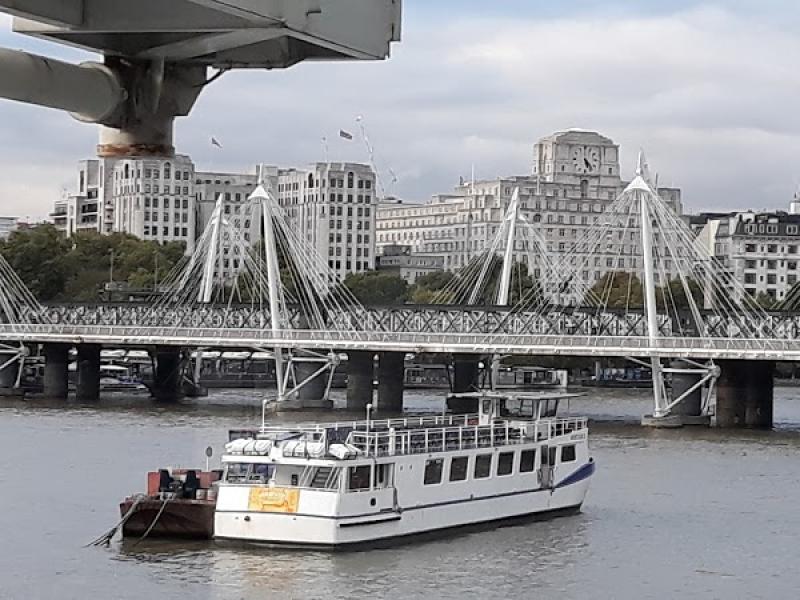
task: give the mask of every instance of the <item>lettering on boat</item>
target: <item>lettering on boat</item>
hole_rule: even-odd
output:
[[[275,487],[267,487],[263,488],[252,488],[249,492],[249,501],[248,506],[249,510],[254,512],[277,513],[289,513],[293,514],[297,512],[300,494],[300,490]]]

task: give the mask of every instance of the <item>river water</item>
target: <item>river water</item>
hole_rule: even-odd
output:
[[[158,407],[145,398],[111,398],[93,406],[4,401],[0,405],[0,599],[107,599],[176,598],[235,600],[310,598],[562,598],[797,598],[800,594],[800,389],[777,388],[775,432],[723,432],[705,429],[670,431],[644,430],[633,423],[650,407],[648,393],[602,390],[572,402],[571,410],[595,417],[590,444],[598,466],[582,515],[409,544],[390,549],[335,554],[217,546],[213,543],[113,543],[109,549],[82,547],[118,520],[117,503],[123,496],[144,489],[146,471],[164,465],[203,466],[205,446],[222,447],[228,429],[258,424],[258,398],[253,392],[215,392],[211,397],[172,407]],[[411,407],[436,410],[442,403],[425,392],[408,392]]]

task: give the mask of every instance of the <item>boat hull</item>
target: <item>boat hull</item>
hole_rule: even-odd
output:
[[[123,537],[141,538],[156,520],[156,522],[147,536],[151,538],[212,539],[214,534],[214,515],[215,501],[177,499],[168,501],[165,507],[162,500],[155,498],[141,501],[135,508],[133,513],[123,526]],[[132,498],[120,503],[120,512],[122,516],[126,515],[135,502]],[[163,512],[158,517],[163,505]]]
[[[520,490],[476,498],[470,497],[432,504],[351,516],[323,516],[308,514],[269,513],[245,511],[226,511],[219,506],[215,516],[215,538],[221,540],[234,540],[279,546],[327,548],[331,549],[392,544],[429,535],[439,535],[454,531],[491,528],[510,521],[544,519],[578,512],[586,496],[594,464],[588,462],[585,476],[569,484],[553,489]]]

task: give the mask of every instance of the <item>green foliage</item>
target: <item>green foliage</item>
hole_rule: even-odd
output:
[[[408,283],[400,277],[375,271],[349,275],[344,279],[344,284],[363,305],[389,305],[402,304],[406,301],[409,291]]]
[[[774,297],[764,292],[760,292],[755,298],[756,304],[765,310],[771,310],[776,308],[778,303]]]
[[[184,255],[184,244],[175,242],[161,245],[153,241],[144,241],[126,234],[102,235],[96,232],[82,232],[66,239],[51,225],[42,225],[29,230],[14,232],[0,247],[0,252],[40,301],[98,301],[104,284],[110,280],[112,255],[114,263],[113,278],[115,282],[127,282],[133,289],[152,289],[157,281],[161,281]]]
[[[641,309],[644,305],[644,289],[642,283],[635,274],[624,272],[608,272],[592,287],[584,300],[585,305],[596,306],[602,303],[609,308],[626,309]],[[677,278],[669,281],[665,288],[656,287],[656,304],[659,309],[664,309],[665,301],[670,310],[674,308],[681,310],[690,308],[689,299],[681,279]],[[689,279],[686,284],[692,297],[697,305],[702,308],[703,298],[703,290],[696,281]]]

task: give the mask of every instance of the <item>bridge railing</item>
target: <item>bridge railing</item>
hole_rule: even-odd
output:
[[[36,342],[59,341],[73,342],[92,341],[109,345],[161,345],[239,347],[287,347],[317,349],[367,349],[404,351],[473,352],[503,352],[525,354],[577,354],[585,351],[588,356],[598,349],[621,354],[654,355],[661,353],[668,355],[714,353],[719,351],[749,353],[755,352],[776,355],[800,352],[800,340],[668,337],[652,339],[642,336],[579,336],[490,333],[465,333],[457,334],[369,331],[353,331],[285,330],[274,332],[263,329],[240,329],[51,325],[0,326],[0,339]]]

